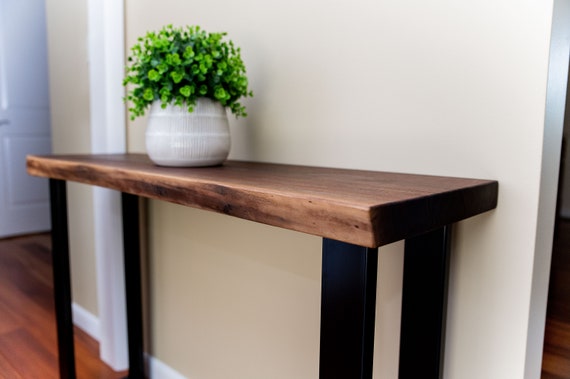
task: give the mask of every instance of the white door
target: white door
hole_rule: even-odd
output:
[[[51,149],[47,57],[45,9],[44,0],[0,0],[0,237],[50,230],[48,184],[47,180],[28,176],[25,167],[25,158],[27,154],[48,154]]]

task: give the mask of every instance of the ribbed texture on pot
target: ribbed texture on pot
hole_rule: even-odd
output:
[[[207,98],[199,98],[193,112],[189,113],[186,108],[172,105],[162,109],[160,101],[155,101],[151,106],[146,133],[146,143],[147,153],[152,161],[158,165],[167,166],[188,167],[209,166],[221,164],[227,159],[231,145],[228,120],[226,110],[220,103]]]

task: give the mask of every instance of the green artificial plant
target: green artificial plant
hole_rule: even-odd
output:
[[[131,101],[133,106],[129,108],[132,119],[143,115],[153,101],[159,100],[164,109],[169,103],[185,107],[192,113],[198,97],[207,97],[218,101],[224,106],[229,108],[236,117],[247,116],[245,107],[239,101],[240,97],[254,96],[249,89],[245,66],[241,58],[240,49],[234,46],[233,42],[223,40],[227,33],[209,33],[196,26],[188,26],[184,28],[177,28],[169,25],[156,32],[149,32],[132,47],[128,61],[126,76],[122,85],[134,85],[127,95],[126,100]]]

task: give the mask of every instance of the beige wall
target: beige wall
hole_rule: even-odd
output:
[[[166,24],[199,24],[211,31],[226,31],[241,46],[256,98],[247,101],[250,118],[232,122],[233,158],[302,164],[491,178],[500,180],[499,209],[463,222],[456,229],[450,288],[446,364],[446,377],[466,379],[538,378],[541,346],[526,333],[529,329],[540,337],[549,261],[550,214],[539,217],[539,189],[541,185],[545,109],[552,2],[522,2],[511,0],[489,0],[470,2],[401,0],[340,2],[323,0],[275,2],[257,0],[200,2],[127,0],[127,46],[131,46],[138,35]],[[314,378],[318,375],[319,239],[157,202],[150,203],[150,229],[152,273],[153,354],[190,378]],[[396,378],[402,243],[381,249],[375,378]],[[130,127],[130,151],[142,151],[143,120]],[[555,176],[542,177],[546,189],[555,186]],[[531,290],[539,301],[533,301],[535,318],[529,319]],[[555,199],[547,198],[540,204],[549,210]],[[542,266],[535,268],[535,253]]]
[[[68,0],[46,0],[46,5],[48,40],[48,55],[53,147],[54,153],[90,153],[90,142],[89,85],[87,51],[87,14],[86,1]],[[74,183],[68,183],[68,190],[70,246],[72,273],[72,283],[73,301],[97,316],[98,310],[96,289],[95,260],[94,252],[92,191],[89,187]]]
[[[179,0],[127,0],[126,5],[127,46],[131,46],[138,35],[166,24],[199,24],[210,30],[225,30],[242,49],[256,98],[247,101],[250,118],[232,122],[232,158],[329,166],[491,178],[500,180],[499,209],[457,225],[453,246],[446,361],[446,378],[477,379],[534,378],[540,361],[540,344],[532,343],[531,334],[540,334],[547,281],[551,224],[547,211],[555,199],[539,197],[539,190],[555,186],[554,176],[543,172],[544,140],[558,133],[544,128],[552,1],[487,0],[472,2],[402,0],[340,2],[322,0],[269,2],[260,0],[191,2]],[[149,203],[151,280],[152,354],[190,379],[264,378],[317,378],[320,269],[320,242],[318,238],[158,202]],[[47,0],[54,151],[89,151],[85,2]],[[375,378],[396,378],[401,280],[402,242],[380,249]],[[94,274],[81,269],[93,265],[90,217],[72,214],[74,298],[96,315]],[[129,126],[129,151],[143,151],[144,119]],[[90,215],[91,197],[78,189],[74,209],[83,208]]]

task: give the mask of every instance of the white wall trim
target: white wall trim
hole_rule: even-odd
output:
[[[145,354],[145,358],[147,366],[147,372],[150,378],[171,379],[189,379],[156,358]]]
[[[73,321],[74,325],[80,328],[95,340],[100,341],[100,320],[94,315],[76,303],[74,302],[72,305]],[[173,379],[189,379],[178,372],[158,359],[145,353],[145,360],[147,372],[150,378]]]
[[[122,101],[124,94],[122,79],[124,72],[124,2],[113,0],[88,0],[88,35],[90,98],[91,146],[92,153],[125,153],[126,146],[125,108]],[[116,371],[128,369],[128,358],[125,307],[121,211],[120,193],[102,188],[93,188],[95,246],[98,306],[100,326],[100,358]]]
[[[90,336],[97,341],[101,340],[100,339],[100,323],[98,318],[94,315],[81,306],[74,302],[72,304],[72,316],[74,325],[80,328]]]
[[[554,224],[556,212],[556,203],[560,162],[560,157],[566,100],[568,77],[568,65],[570,53],[570,0],[554,0],[550,44],[543,141],[537,225],[530,300],[524,379],[538,378],[541,372],[542,360],[542,349],[544,336],[551,257],[552,253]]]

